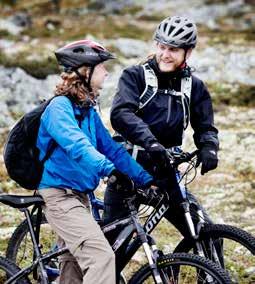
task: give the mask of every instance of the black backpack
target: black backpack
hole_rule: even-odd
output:
[[[51,100],[55,98],[55,97],[43,102],[37,107],[23,116],[15,125],[8,135],[4,150],[4,160],[7,171],[10,177],[22,187],[32,190],[37,189],[42,177],[45,162],[51,155],[57,146],[57,142],[53,140],[47,150],[45,157],[40,162],[39,157],[39,150],[36,146],[41,116]],[[85,109],[81,115],[75,115],[80,128],[82,121],[88,112],[89,111]],[[72,97],[67,96],[66,97],[73,103]]]
[[[43,171],[43,166],[44,162],[48,159],[53,152],[57,145],[57,143],[53,140],[44,158],[40,162],[39,157],[39,150],[36,146],[37,137],[40,124],[40,119],[42,114],[52,99],[52,98],[42,103],[37,107],[23,116],[15,125],[8,135],[6,143],[4,149],[4,160],[9,176],[21,186],[27,189],[31,189],[32,190],[37,189],[41,179]]]

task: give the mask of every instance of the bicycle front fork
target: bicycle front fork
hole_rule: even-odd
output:
[[[201,209],[199,209],[197,210],[197,214],[199,218],[198,224],[195,227],[194,221],[193,223],[192,217],[190,211],[190,204],[187,202],[183,202],[181,205],[184,211],[185,218],[190,234],[191,237],[195,242],[198,255],[202,257],[206,257],[205,256],[201,243],[198,240],[201,227],[202,227],[205,222],[204,219],[204,215]]]

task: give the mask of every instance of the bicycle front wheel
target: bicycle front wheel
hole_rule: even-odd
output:
[[[16,265],[7,259],[0,257],[0,283],[2,284],[4,283],[10,278],[19,272],[20,270]],[[20,284],[29,284],[31,283],[27,278],[23,277],[23,278],[16,281],[13,283]]]
[[[225,284],[232,283],[228,275],[221,267],[207,259],[202,258],[196,255],[189,254],[183,253],[175,253],[171,254],[165,255],[159,258],[157,262],[157,267],[161,277],[164,284],[185,284],[202,283]],[[155,283],[150,266],[147,264],[138,270],[129,281],[129,284],[142,284],[140,283],[148,284]]]
[[[241,229],[229,225],[219,224],[205,224],[201,230],[199,236],[199,241],[201,244],[205,253],[206,257],[215,262],[219,263],[219,260],[222,266],[229,272],[233,283],[237,283],[248,284],[255,283],[254,265],[255,261],[255,238],[250,234]],[[174,252],[193,252],[197,249],[195,244],[192,240],[183,239],[176,248]],[[213,253],[216,250],[220,259],[216,259]]]

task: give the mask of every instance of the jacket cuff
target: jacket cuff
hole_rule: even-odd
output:
[[[146,140],[145,139],[144,146],[145,150],[148,150],[153,143],[158,142],[156,138],[150,138]]]

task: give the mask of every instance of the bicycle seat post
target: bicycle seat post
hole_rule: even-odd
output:
[[[37,243],[31,219],[31,216],[29,210],[26,208],[20,208],[20,211],[24,213],[25,216],[28,224],[29,230],[29,231],[33,245],[35,256],[36,256],[35,259],[38,260],[39,265],[42,279],[41,278],[41,283],[43,284],[47,284],[48,282],[48,277],[44,267],[43,263],[41,259],[42,253],[41,255],[41,250],[38,243]]]

